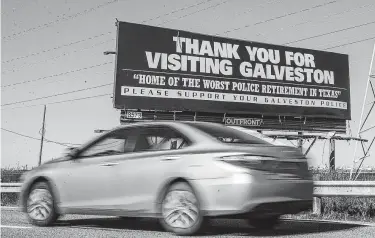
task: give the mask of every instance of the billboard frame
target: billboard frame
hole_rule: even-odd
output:
[[[326,115],[324,119],[327,121],[327,124],[320,128],[306,130],[312,132],[333,130],[339,133],[346,133],[346,125],[347,119],[339,119],[336,117],[330,115]],[[118,56],[119,34],[119,26],[120,22],[148,26],[143,24],[119,21],[117,20],[116,24],[117,28],[116,45],[115,73],[115,76],[113,92],[113,107],[122,111],[127,109],[127,105],[116,105],[115,100],[116,89],[118,73],[117,71],[118,67]],[[283,115],[278,115],[279,118],[286,117],[303,118],[306,122],[306,120],[323,119],[322,117],[316,116],[297,116],[292,113],[283,113]],[[348,98],[348,107],[349,113],[351,113],[350,80],[350,75],[348,75],[348,91],[349,89]],[[296,47],[286,46],[292,48],[296,50],[310,50],[318,52],[323,52],[339,54],[340,53],[319,50]],[[203,33],[192,32],[187,30],[181,30],[169,28],[156,27],[162,29],[166,29],[176,31],[183,31],[189,33],[195,34],[204,35]],[[135,109],[130,109],[128,110],[133,110],[145,112],[153,111],[155,113],[162,111],[162,110],[143,109],[139,108]],[[268,113],[257,113],[258,116],[271,116],[278,117],[273,113]],[[245,41],[247,40],[227,37],[216,36],[216,37],[223,38],[231,40],[240,41]],[[289,131],[304,131],[302,126],[299,130],[291,128],[285,128],[281,130]],[[190,113],[208,113],[203,111],[196,111],[186,110],[183,112]],[[342,127],[345,123],[345,129],[338,129],[332,122],[336,122],[336,124],[340,124]],[[122,115],[120,121],[126,123],[134,121],[138,120],[124,120]],[[164,111],[171,114],[176,114],[176,111]],[[243,114],[253,115],[254,114],[244,112]],[[345,54],[340,54],[348,57],[348,65],[349,63],[349,57]],[[272,45],[273,44],[265,43],[264,44]],[[269,129],[272,130],[280,130],[275,128],[276,129]],[[269,130],[267,127],[267,129],[260,129],[263,130]],[[155,27],[154,25],[150,27]],[[256,43],[261,43],[260,41]],[[225,116],[222,117],[225,118]]]

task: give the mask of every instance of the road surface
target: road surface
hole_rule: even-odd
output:
[[[53,227],[35,227],[29,224],[23,213],[17,210],[2,209],[1,214],[1,237],[15,237],[46,238],[59,237],[63,238],[102,237],[142,237],[146,238],[153,237],[174,237],[172,233],[165,232],[158,226],[157,222],[148,220],[142,220],[135,224],[128,224],[120,219],[111,217],[86,216],[72,215],[62,217],[60,221]],[[356,237],[367,238],[374,237],[375,231],[375,227],[332,223],[291,221],[284,221],[273,231],[258,231],[248,226],[243,221],[229,220],[218,220],[212,222],[211,226],[206,226],[201,237],[281,237],[295,237],[324,238],[333,237],[331,238]]]

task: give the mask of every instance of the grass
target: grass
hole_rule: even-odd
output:
[[[29,170],[28,166],[18,166],[15,168],[1,168],[1,181],[2,183],[6,183],[19,182],[21,176],[24,172]]]
[[[334,170],[336,171],[331,171],[328,169],[311,169],[312,175],[313,173],[314,180],[321,181],[343,181],[350,180],[350,172],[349,170],[339,169]],[[375,169],[374,169],[370,171],[365,171],[361,172],[356,180],[359,181],[375,181]]]
[[[357,221],[371,222],[375,222],[375,198],[337,197],[331,197],[327,198],[322,198],[322,215],[313,215],[311,211],[287,217],[301,219],[317,219]],[[349,171],[341,169],[335,171],[313,169],[311,170],[315,180],[324,181],[338,181],[349,180]],[[21,175],[28,167],[19,167],[17,168],[11,168],[1,169],[1,182],[18,182]],[[18,194],[1,194],[1,206],[13,206],[18,204]],[[375,181],[375,169],[373,170],[362,173],[357,179],[359,181]]]

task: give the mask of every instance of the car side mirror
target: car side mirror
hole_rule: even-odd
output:
[[[70,147],[66,149],[66,156],[72,159],[78,158],[77,157],[79,151],[78,148],[74,147]]]

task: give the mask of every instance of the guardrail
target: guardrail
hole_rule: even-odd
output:
[[[314,214],[321,214],[322,207],[321,200],[322,197],[375,197],[375,181],[314,181],[314,187],[313,210]],[[20,190],[21,183],[1,183],[1,193],[18,193]]]
[[[20,192],[21,183],[1,183],[1,193],[16,193]]]
[[[322,197],[375,197],[375,181],[314,181],[314,187],[313,210],[313,214],[321,214],[322,207],[321,200]]]

